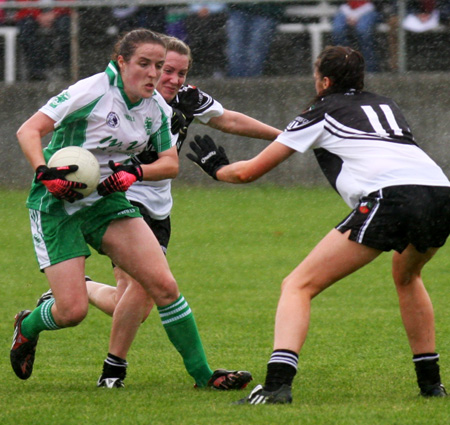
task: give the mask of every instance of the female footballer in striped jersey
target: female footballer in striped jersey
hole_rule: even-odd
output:
[[[372,261],[384,251],[394,250],[392,269],[399,300],[401,314],[411,349],[421,396],[438,398],[447,394],[441,382],[436,350],[433,307],[421,277],[422,268],[444,244],[450,232],[450,183],[439,166],[416,144],[406,120],[396,103],[387,97],[364,91],[364,59],[360,53],[347,47],[329,45],[316,60],[314,77],[317,96],[311,107],[293,120],[274,142],[253,159],[230,164],[223,149],[217,146],[209,136],[197,136],[191,144],[193,152],[187,156],[217,180],[232,183],[249,183],[259,178],[295,153],[312,149],[327,179],[353,211],[339,223],[283,281],[276,317],[273,353],[268,363],[265,384],[256,386],[247,398],[240,400],[238,404],[290,403],[292,399],[291,386],[297,370],[298,356],[306,338],[310,317],[311,300],[329,286]]]

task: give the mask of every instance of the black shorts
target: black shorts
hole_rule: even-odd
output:
[[[397,250],[400,254],[410,243],[421,253],[425,253],[429,247],[437,248],[444,245],[450,232],[450,187],[443,187],[411,185],[394,186],[381,189],[361,198],[359,203],[349,216],[335,228],[342,233],[351,230],[349,239],[367,246],[384,251]]]
[[[138,202],[130,201],[131,204],[139,208],[139,211],[143,217],[145,221],[151,229],[160,244],[164,254],[166,254],[171,234],[171,227],[170,216],[164,219],[160,220],[153,219],[148,213],[144,206]]]

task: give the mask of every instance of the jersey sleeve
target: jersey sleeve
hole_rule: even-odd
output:
[[[224,112],[223,106],[216,100],[213,97],[194,86],[188,85],[182,87],[173,103],[174,107],[189,115],[204,124],[207,124],[212,117],[221,116]]]
[[[277,137],[276,141],[285,145],[299,152],[303,153],[310,149],[314,149],[320,146],[320,141],[323,136],[324,124],[324,115],[320,107],[316,109],[311,109],[301,114],[291,121],[283,132]]]
[[[222,105],[210,95],[200,90],[199,90],[201,97],[200,96],[201,102],[200,107],[195,111],[194,115],[195,119],[199,121],[203,124],[207,124],[211,118],[220,116],[224,114],[224,109]]]
[[[55,128],[63,121],[66,122],[84,118],[89,114],[108,89],[109,84],[105,73],[101,73],[77,82],[52,98],[43,106],[39,110],[55,121]]]

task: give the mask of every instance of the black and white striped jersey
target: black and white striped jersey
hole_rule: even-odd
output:
[[[300,152],[312,149],[324,174],[330,183],[350,207],[354,208],[361,197],[384,187],[404,185],[450,186],[450,182],[441,169],[416,143],[406,120],[396,103],[392,99],[372,93],[352,90],[346,93],[327,95],[305,112],[296,117],[278,137],[276,141]]]

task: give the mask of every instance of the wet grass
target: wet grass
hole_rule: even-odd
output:
[[[94,387],[108,348],[110,318],[93,308],[79,327],[41,334],[33,376],[27,381],[19,381],[11,370],[8,360],[14,314],[24,308],[32,308],[37,298],[47,287],[45,276],[38,271],[32,247],[25,201],[26,191],[3,191],[1,195],[0,216],[1,253],[0,366],[0,421],[1,425],[155,424],[200,425],[212,423],[245,424],[377,425],[448,424],[449,400],[425,400],[418,397],[411,357],[400,319],[395,292],[390,275],[390,254],[383,255],[373,263],[328,290],[314,301],[310,334],[300,357],[299,371],[293,389],[294,403],[290,406],[232,406],[232,402],[248,392],[228,393],[194,389],[192,380],[186,373],[178,354],[169,343],[156,314],[152,313],[141,329],[129,355],[129,370],[125,390],[109,391]],[[181,290],[193,309],[212,368],[246,368],[254,374],[254,384],[264,381],[266,364],[271,352],[274,315],[281,281],[328,231],[344,217],[349,210],[335,193],[326,189],[281,188],[272,186],[236,187],[219,184],[208,189],[174,185],[173,235],[169,248],[168,258]],[[423,272],[435,307],[438,348],[440,352],[443,382],[450,382],[450,316],[448,305],[449,248],[445,246]],[[87,273],[96,279],[114,283],[108,258],[94,254],[87,262]]]

